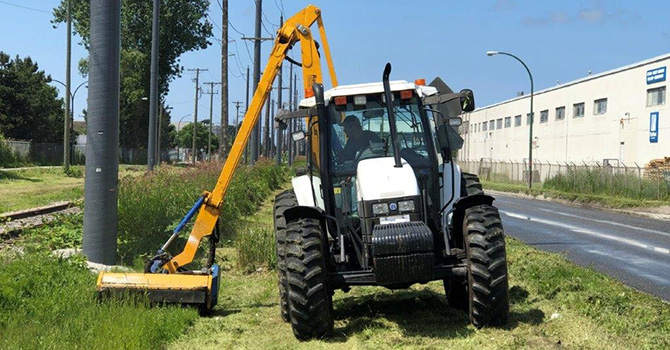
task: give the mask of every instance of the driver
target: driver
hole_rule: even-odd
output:
[[[347,137],[347,141],[344,148],[339,157],[341,161],[354,160],[358,152],[361,151],[370,146],[370,142],[377,143],[382,142],[377,134],[368,130],[363,130],[359,120],[355,115],[348,115],[343,121],[343,130]]]

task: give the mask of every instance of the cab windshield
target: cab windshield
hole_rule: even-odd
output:
[[[346,104],[338,105],[332,101],[329,105],[329,124],[331,129],[330,162],[331,172],[337,174],[354,174],[359,161],[363,159],[394,156],[391,142],[389,120],[386,106],[382,99],[383,94],[373,94],[370,95],[346,96]],[[428,148],[425,138],[417,97],[413,94],[411,98],[401,99],[399,92],[394,92],[393,104],[401,158],[408,162],[413,168],[430,166]]]

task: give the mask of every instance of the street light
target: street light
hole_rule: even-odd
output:
[[[73,92],[70,93],[70,112],[69,110],[70,121],[68,121],[69,130],[73,130],[74,109],[74,103],[76,94],[81,87],[88,83],[88,79],[78,85]],[[73,148],[71,142],[69,142],[69,147],[66,149],[64,149],[64,152],[69,152],[71,160],[74,153],[73,152]],[[51,81],[58,83],[62,85],[67,88],[65,83],[56,79],[51,78]],[[64,138],[68,137],[64,134]]]
[[[531,72],[528,67],[521,59],[516,56],[512,54],[500,51],[488,51],[485,53],[489,56],[492,56],[500,54],[509,56],[515,59],[523,65],[529,75],[531,87],[530,102],[530,119],[529,142],[529,180],[528,184],[530,189],[532,189],[532,178],[533,174],[532,170],[533,162],[532,152],[533,146],[533,123],[534,119],[533,106],[533,101],[534,87],[533,78]]]

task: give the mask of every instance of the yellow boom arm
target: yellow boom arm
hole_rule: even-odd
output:
[[[289,19],[278,31],[270,57],[240,128],[214,188],[211,192],[205,193],[205,201],[198,214],[188,240],[183,251],[162,267],[170,273],[175,273],[179,267],[191,263],[202,238],[211,234],[218,219],[225,195],[230,184],[235,170],[241,158],[252,131],[258,120],[262,107],[268,96],[274,80],[283,61],[294,44],[300,41],[301,48],[303,80],[306,98],[313,96],[312,85],[315,82],[323,83],[321,68],[317,47],[310,28],[314,22],[317,22],[324,52],[333,86],[337,86],[337,80],[319,8],[310,5]]]

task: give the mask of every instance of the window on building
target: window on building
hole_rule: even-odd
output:
[[[540,123],[547,123],[548,121],[548,110],[542,110],[540,116]]]
[[[482,127],[482,131],[487,131],[487,122],[483,122]]]
[[[650,89],[647,90],[647,103],[646,105],[648,106],[665,105],[666,86],[656,88]]]
[[[496,129],[502,129],[503,127],[503,120],[504,119],[500,118],[496,120]]]
[[[521,126],[522,120],[522,119],[521,115],[518,115],[514,117],[514,126],[516,127]]]
[[[575,103],[577,104],[573,104],[573,118],[577,118],[584,117],[584,112],[585,104],[583,103]]]
[[[504,127],[507,128],[511,127],[511,117],[506,117],[504,121]]]
[[[596,115],[605,114],[607,110],[607,98],[602,98],[604,99],[599,99],[594,101],[594,115]]]
[[[491,130],[495,130],[495,122],[494,120],[490,120],[489,123],[489,129]]]
[[[565,118],[565,107],[563,106],[561,107],[557,107],[555,111],[556,115],[555,116],[555,120],[564,120]]]
[[[527,119],[527,121],[526,125],[530,125],[531,123],[531,113],[527,113],[526,115]]]

